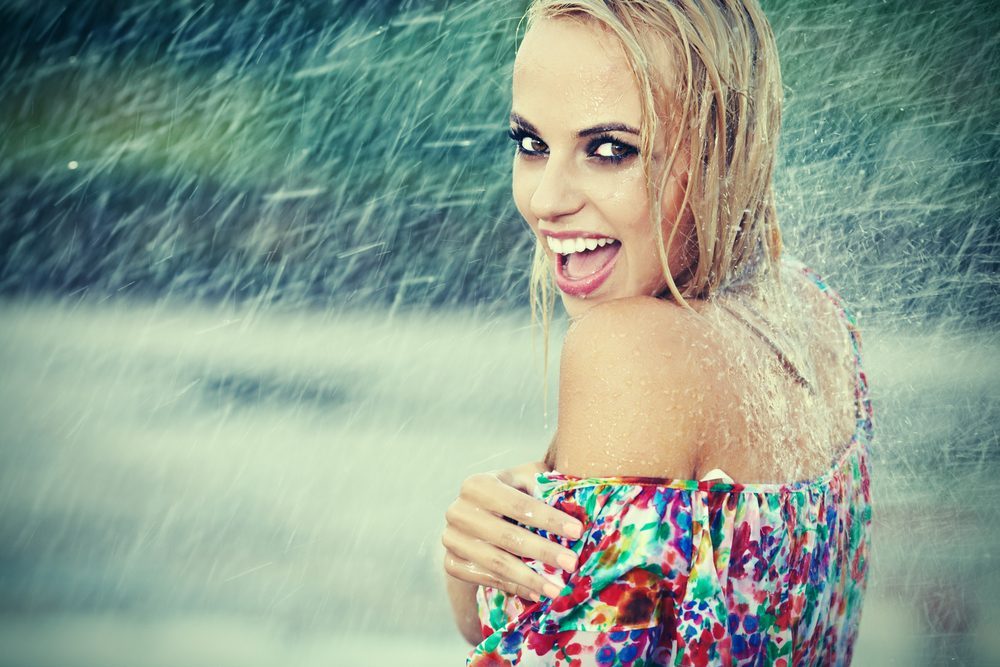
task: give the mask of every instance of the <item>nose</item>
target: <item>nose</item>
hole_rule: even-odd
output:
[[[539,220],[554,221],[577,212],[583,207],[585,198],[573,165],[550,154],[544,165],[540,179],[530,199],[531,213]]]

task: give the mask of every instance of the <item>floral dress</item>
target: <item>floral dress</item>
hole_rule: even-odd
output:
[[[561,594],[535,603],[489,587],[480,587],[477,598],[484,639],[469,655],[469,666],[634,667],[716,665],[849,665],[865,590],[870,544],[871,505],[869,474],[872,415],[866,379],[861,367],[860,341],[855,318],[815,272],[798,265],[837,304],[851,335],[856,365],[857,428],[826,474],[812,480],[781,484],[748,484],[632,477],[581,478],[550,471],[538,475],[536,497],[582,521],[585,533],[577,541],[535,530],[578,554],[578,569],[570,574],[531,559],[527,564],[561,587]]]

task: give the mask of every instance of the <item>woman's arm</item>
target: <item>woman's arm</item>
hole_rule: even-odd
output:
[[[441,538],[446,550],[444,562],[448,592],[456,622],[464,637],[474,645],[482,639],[476,608],[475,595],[479,585],[489,585],[526,598],[537,600],[540,595],[555,595],[554,586],[522,562],[521,557],[533,558],[570,572],[576,567],[576,555],[568,549],[547,540],[507,519],[574,539],[582,534],[582,525],[574,518],[532,497],[536,474],[548,469],[539,461],[498,472],[473,474],[463,482],[459,495],[446,512],[447,524]]]
[[[459,579],[446,573],[446,587],[456,624],[463,637],[472,645],[477,645],[482,639],[481,625],[478,616],[476,597],[478,586]]]
[[[719,401],[728,400],[716,364],[716,343],[701,319],[674,305],[650,298],[638,297],[597,305],[571,327],[563,347],[560,376],[559,423],[553,453],[558,471],[578,476],[610,476],[623,475],[687,477],[697,466],[697,446],[712,429],[708,422],[716,415]],[[540,461],[497,473],[483,473],[469,477],[446,514],[448,524],[441,539],[446,548],[445,569],[449,576],[448,587],[456,620],[466,639],[476,644],[481,636],[474,597],[479,584],[489,585],[529,599],[558,594],[545,579],[525,565],[518,556],[537,559],[567,571],[576,571],[575,553],[510,522],[506,518],[576,540],[582,527],[577,520],[532,497],[536,474],[550,468]]]

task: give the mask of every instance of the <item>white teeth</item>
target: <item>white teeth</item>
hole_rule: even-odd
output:
[[[548,235],[546,238],[549,248],[555,253],[564,255],[596,249],[616,241],[609,237],[599,238],[587,238],[579,237],[575,238],[559,239]]]

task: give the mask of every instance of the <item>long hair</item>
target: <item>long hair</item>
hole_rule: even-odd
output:
[[[781,238],[776,215],[772,182],[781,115],[782,89],[777,52],[771,27],[756,0],[534,0],[526,15],[528,28],[539,19],[563,17],[595,21],[620,39],[640,93],[642,112],[639,147],[649,198],[649,215],[669,293],[679,304],[690,308],[684,298],[705,299],[734,284],[752,281],[769,272],[781,253]],[[687,184],[679,215],[692,215],[698,254],[678,285],[667,261],[679,224],[671,224],[669,237],[664,238],[662,221],[662,194],[679,158],[687,164]],[[546,335],[555,298],[546,254],[538,244],[532,266],[531,287],[532,314]],[[660,126],[668,129],[669,158],[661,165],[652,164],[653,139]]]

